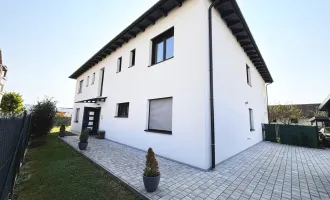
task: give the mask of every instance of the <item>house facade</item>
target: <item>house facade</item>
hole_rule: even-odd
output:
[[[7,66],[5,66],[2,62],[2,52],[0,48],[0,103],[1,101],[1,100],[4,94],[4,87],[6,83],[7,79],[6,74],[7,76],[7,70],[8,72]]]
[[[241,13],[235,1],[218,1],[215,7],[211,9],[213,34],[212,40],[213,70],[210,70],[210,41],[208,20],[209,8],[212,2],[208,0],[160,0],[151,8],[105,46],[69,77],[76,80],[76,91],[74,102],[71,129],[79,132],[86,128],[91,128],[94,134],[99,130],[105,130],[107,139],[143,150],[152,147],[158,155],[203,169],[208,169],[218,163],[261,141],[262,137],[261,123],[268,123],[266,84],[273,81]]]

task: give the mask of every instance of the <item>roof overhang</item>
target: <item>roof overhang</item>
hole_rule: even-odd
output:
[[[123,45],[133,38],[135,38],[139,33],[144,32],[147,27],[154,24],[159,19],[167,16],[170,11],[177,7],[181,7],[184,0],[160,0],[118,35],[108,43],[72,74],[69,78],[76,79],[85,72],[94,66]],[[239,43],[266,83],[272,83],[273,80],[268,69],[256,44],[254,39],[242,14],[235,0],[223,0],[214,7],[219,11],[221,16]]]
[[[330,106],[330,93],[326,98],[321,104],[319,107],[319,110],[322,111],[328,111],[328,109]]]
[[[167,16],[170,11],[177,7],[181,7],[185,0],[159,0],[158,2],[142,15],[118,35],[108,43],[100,50],[94,55],[77,70],[68,78],[76,79],[82,74],[88,70],[101,61],[109,55],[114,52],[123,45],[133,38],[135,38],[139,33],[144,32],[147,27],[154,24],[159,19]]]
[[[246,22],[236,1],[234,0],[222,0],[214,7],[219,11],[222,18],[225,22],[232,33],[236,38],[236,39],[258,71],[266,83],[272,83],[273,81],[272,77],[261,54],[249,28]],[[217,0],[212,0],[213,2]]]
[[[310,119],[310,122],[316,122],[314,121],[323,122],[330,122],[330,117],[326,117],[320,116],[318,117],[314,117]]]
[[[83,100],[75,102],[76,103],[94,103],[101,102],[105,102],[107,97],[96,97],[98,98],[93,98],[85,100]]]

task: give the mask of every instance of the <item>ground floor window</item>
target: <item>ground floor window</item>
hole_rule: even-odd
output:
[[[76,108],[75,119],[74,123],[75,122],[78,123],[79,122],[79,118],[80,108]]]
[[[118,108],[117,113],[117,117],[126,117],[126,118],[128,117],[129,109],[129,103],[127,102],[125,103],[119,103],[117,107]]]
[[[170,98],[166,98],[156,99],[149,100],[149,113],[148,130],[151,131],[157,131],[165,133],[172,133],[172,102],[173,98],[171,96]]]
[[[254,127],[254,122],[253,113],[253,109],[250,108],[249,111],[250,126],[250,131],[254,131],[255,130]]]

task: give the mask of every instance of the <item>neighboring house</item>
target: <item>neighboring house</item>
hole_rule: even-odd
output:
[[[311,125],[311,120],[314,116],[315,118],[315,114],[318,109],[320,105],[320,103],[316,103],[312,104],[289,104],[295,106],[302,111],[302,118],[298,119],[291,119],[291,123],[293,124],[300,125]],[[270,119],[271,123],[282,124],[282,122],[278,119]],[[270,105],[270,107],[274,106],[278,106],[276,105]]]
[[[266,83],[273,83],[272,78],[236,2],[231,0],[221,2],[212,9],[212,20],[213,36],[209,38],[208,13],[211,1],[207,0],[160,0],[152,7],[107,44],[69,77],[76,80],[76,89],[71,129],[76,132],[88,127],[95,133],[99,130],[105,130],[107,139],[144,150],[151,146],[156,154],[203,169],[208,169],[262,140],[262,132],[261,123],[268,123]],[[212,38],[213,54],[208,50]],[[213,66],[210,60],[209,55],[213,55]]]
[[[1,101],[1,100],[4,94],[4,86],[6,82],[7,78],[6,76],[7,74],[7,70],[8,72],[7,66],[5,66],[2,62],[2,52],[0,48],[0,103]]]

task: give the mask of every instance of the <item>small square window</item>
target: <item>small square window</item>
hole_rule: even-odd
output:
[[[125,103],[119,103],[117,107],[118,108],[117,113],[117,117],[121,117],[126,118],[128,117],[129,109],[129,103],[127,102]]]
[[[174,27],[170,28],[170,29],[159,35],[153,39],[152,40],[152,64],[156,64],[165,60],[172,58],[174,55]]]
[[[82,93],[83,84],[83,80],[82,79],[79,83],[78,91],[78,95],[80,93]]]
[[[246,67],[246,73],[247,81],[248,85],[252,86],[251,81],[251,75],[250,68],[247,64]]]
[[[121,72],[122,61],[122,57],[120,57],[119,59],[118,57],[117,66],[117,73],[120,72]]]
[[[135,64],[136,50],[135,49],[131,51],[130,56],[130,67],[134,66]]]

